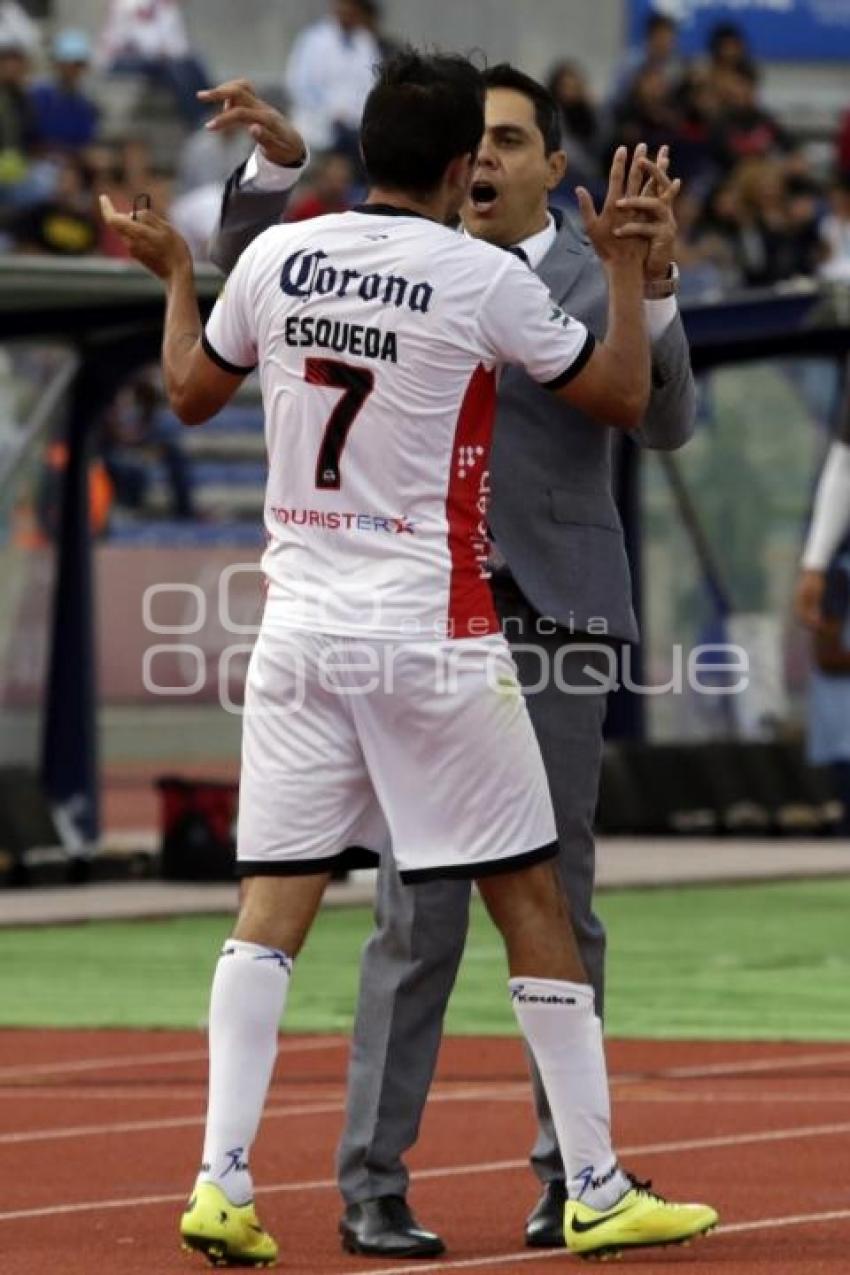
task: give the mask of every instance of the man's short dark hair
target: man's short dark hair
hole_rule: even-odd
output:
[[[562,140],[560,114],[557,103],[552,93],[540,83],[507,63],[500,63],[486,70],[484,74],[484,82],[487,88],[503,88],[516,91],[530,100],[534,108],[536,124],[543,137],[545,153],[548,155],[561,148]]]
[[[477,152],[484,130],[484,85],[481,73],[468,59],[453,55],[423,55],[408,47],[395,54],[381,67],[365,105],[361,130],[361,146],[370,183],[394,190],[426,194],[437,189],[451,160]]]

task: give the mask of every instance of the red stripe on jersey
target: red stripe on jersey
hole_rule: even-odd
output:
[[[489,458],[496,403],[496,374],[478,366],[468,385],[457,421],[446,502],[451,570],[448,615],[448,635],[459,638],[481,636],[498,632],[499,626],[493,603],[486,570],[489,546],[487,528],[487,510],[489,499]]]

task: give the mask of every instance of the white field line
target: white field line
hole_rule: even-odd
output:
[[[133,1068],[185,1062],[206,1061],[208,1052],[204,1049],[155,1053],[149,1051],[144,1053],[39,1064],[21,1064],[0,1068],[0,1081],[20,1078],[26,1080],[38,1076],[73,1074],[117,1068]],[[330,1038],[323,1040],[282,1040],[278,1052],[285,1053],[312,1052],[326,1051],[348,1047],[348,1040],[344,1038]]]
[[[715,1105],[719,1104],[829,1106],[850,1103],[850,1089],[805,1094],[798,1090],[754,1093],[750,1090],[687,1090],[650,1088],[651,1082],[643,1082],[646,1088],[640,1088],[634,1081],[635,1091],[618,1092],[617,1106],[646,1104],[665,1105]],[[109,1087],[102,1089],[69,1086],[17,1085],[0,1090],[0,1102],[37,1097],[40,1102],[53,1101],[64,1103],[79,1100],[150,1103],[200,1101],[206,1098],[206,1080],[181,1086],[136,1088]],[[269,1098],[292,1103],[336,1102],[344,1106],[345,1088],[337,1083],[319,1087],[299,1087],[281,1083],[273,1088]],[[492,1101],[506,1103],[531,1101],[527,1082],[512,1082],[504,1087],[492,1086],[487,1092]],[[444,1082],[430,1091],[429,1101],[446,1100],[444,1095],[462,1092],[454,1086],[464,1082]]]
[[[28,1144],[49,1141],[87,1137],[146,1133],[202,1126],[206,1117],[201,1113],[194,1115],[161,1119],[115,1122],[20,1131],[0,1134],[0,1146]],[[269,1107],[264,1114],[264,1119],[283,1117],[299,1117],[343,1113],[344,1102],[337,1099],[297,1103]],[[475,1087],[470,1086],[452,1091],[434,1092],[428,1100],[435,1103],[502,1100],[503,1095],[493,1085]],[[523,1096],[527,1099],[527,1086],[522,1085]],[[507,1097],[514,1099],[512,1092]]]
[[[611,1084],[624,1084],[644,1080],[706,1078],[728,1075],[758,1074],[766,1072],[805,1068],[834,1063],[850,1063],[850,1051],[834,1051],[830,1053],[820,1053],[793,1055],[783,1058],[745,1059],[709,1064],[670,1067],[656,1070],[617,1073],[612,1078]]]
[[[834,1051],[760,1059],[754,1059],[611,1074],[610,1083],[615,1086],[651,1080],[701,1078],[727,1075],[752,1074],[787,1069],[794,1070],[834,1063],[850,1063],[850,1051]],[[0,1083],[8,1079],[28,1080],[32,1077],[81,1073],[127,1067],[142,1067],[184,1062],[206,1061],[207,1049],[161,1053],[144,1053],[39,1064],[19,1064],[0,1068]],[[310,1040],[283,1039],[279,1047],[280,1053],[317,1052],[348,1048],[348,1037]]]
[[[534,1261],[556,1260],[563,1261],[566,1255],[562,1252],[524,1250],[516,1253],[502,1254],[489,1257],[440,1262],[392,1267],[384,1266],[359,1271],[357,1275],[425,1275],[429,1272],[448,1272]],[[722,1224],[716,1233],[726,1235],[828,1222],[850,1220],[850,1209],[829,1212],[789,1215],[776,1218],[767,1218],[738,1223]]]
[[[626,1146],[619,1149],[622,1156],[646,1156],[788,1141],[806,1138],[835,1136],[850,1132],[850,1124],[829,1125],[792,1128],[767,1132],[743,1133],[710,1138]],[[132,1208],[163,1204],[179,1204],[187,1198],[185,1193],[110,1199],[0,1212],[0,1222],[71,1215],[108,1209]],[[494,1174],[527,1170],[529,1164],[525,1158],[498,1162],[485,1162],[418,1170],[412,1174],[414,1181],[440,1180],[471,1175]],[[338,1187],[335,1177],[316,1180],[274,1184],[256,1188],[256,1195],[289,1194],[319,1190],[334,1190]],[[413,1270],[422,1271],[427,1269],[418,1263]],[[382,1275],[389,1275],[387,1268],[381,1268]]]

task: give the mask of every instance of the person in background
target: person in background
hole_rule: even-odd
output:
[[[708,56],[708,69],[710,73],[751,64],[753,60],[748,42],[744,33],[738,25],[732,22],[719,22],[712,28],[707,42]]]
[[[285,86],[292,103],[292,121],[311,148],[317,151],[332,149],[345,152],[359,168],[358,129],[365,100],[373,84],[375,70],[383,56],[373,28],[379,11],[375,0],[333,0],[328,15],[301,32],[294,42],[285,70]]]
[[[0,223],[3,229],[12,239],[18,252],[77,257],[95,253],[99,240],[99,222],[96,216],[90,172],[81,157],[69,152],[59,158],[55,166],[55,188],[44,199],[4,215]]]
[[[818,625],[813,634],[813,665],[809,681],[807,751],[810,765],[829,767],[834,796],[841,805],[843,814],[835,828],[836,835],[850,838],[850,552],[846,548],[832,563],[826,575]]]
[[[111,0],[104,29],[98,47],[98,64],[110,73],[143,75],[171,90],[180,113],[190,126],[198,126],[205,117],[205,109],[196,96],[211,80],[191,47],[179,0]]]
[[[673,136],[678,126],[678,118],[674,108],[668,83],[661,67],[647,63],[635,75],[629,92],[623,96],[615,110],[606,156],[610,155],[619,143],[631,147],[644,140],[650,148],[656,150]]]
[[[819,268],[820,277],[829,282],[850,283],[850,172],[837,175],[830,192],[830,212],[820,221],[819,232],[821,247],[821,258]]]
[[[721,169],[727,169],[742,161],[789,154],[792,149],[791,140],[786,130],[775,117],[759,103],[759,73],[753,62],[723,68],[712,77],[721,103],[714,143]]]
[[[0,206],[7,205],[19,206],[36,201],[43,192],[32,185],[30,164],[38,138],[36,118],[26,85],[29,68],[29,54],[20,36],[0,26]]]
[[[585,186],[595,195],[599,192],[603,179],[601,152],[603,140],[603,126],[600,113],[594,101],[585,74],[576,62],[561,60],[551,68],[546,86],[559,107],[562,149],[570,156],[564,181],[553,196],[553,202],[558,204],[562,195],[572,200],[576,186]]]
[[[89,69],[92,58],[91,44],[87,34],[80,30],[69,29],[58,32],[51,48],[53,72],[53,78],[37,82],[30,90],[30,99],[32,103],[40,145],[49,149],[73,150],[87,147],[95,141],[99,114],[97,106],[82,90],[82,83]]]
[[[840,124],[836,144],[836,165],[840,175],[850,177],[850,108],[843,113]]]
[[[683,76],[686,63],[678,51],[678,25],[671,16],[653,11],[647,19],[643,44],[628,49],[614,73],[610,98],[611,105],[616,109],[630,93],[638,73],[647,68],[658,71],[667,89],[671,89]]]
[[[718,173],[718,165],[714,142],[720,108],[720,103],[713,81],[703,65],[695,63],[688,68],[685,77],[672,93],[671,101],[676,117],[670,148],[676,157],[676,166],[686,192],[700,200],[704,199]]]
[[[808,191],[801,200],[790,190],[783,165],[776,159],[753,159],[739,165],[734,174],[736,225],[733,231],[733,243],[738,267],[746,286],[759,287],[810,274],[816,266],[819,243],[817,235],[816,206]]]
[[[20,49],[28,56],[34,56],[39,52],[40,38],[38,27],[16,0],[0,0],[0,43],[5,47],[11,45]]]
[[[293,200],[284,219],[293,222],[327,214],[346,211],[351,207],[354,172],[352,164],[347,155],[336,152],[329,152],[316,160],[306,177],[307,188],[303,194]]]
[[[827,581],[827,570],[850,531],[850,362],[845,370],[845,392],[837,435],[831,444],[816,487],[810,524],[797,581],[794,601],[797,618],[809,628],[817,630],[823,619],[822,607]]]

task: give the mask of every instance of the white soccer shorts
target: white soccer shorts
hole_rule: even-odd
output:
[[[358,846],[379,853],[390,845],[403,880],[412,882],[442,877],[473,877],[517,869],[554,856],[557,847],[554,818],[543,764],[507,643],[501,635],[465,640],[418,642],[331,636],[263,626],[252,655],[246,684],[237,849],[238,876],[291,875],[333,871],[347,847]]]

